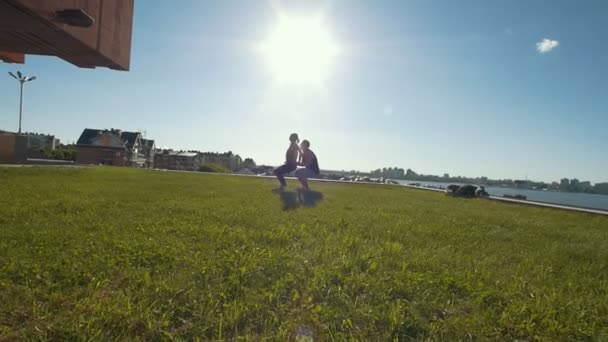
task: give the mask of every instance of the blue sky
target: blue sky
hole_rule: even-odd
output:
[[[281,164],[289,133],[296,132],[311,142],[323,168],[368,170],[385,166],[399,166],[423,173],[514,178],[557,180],[561,177],[608,182],[608,95],[607,1],[600,1],[302,1],[178,1],[149,0],[136,2],[130,72],[79,69],[57,58],[29,56],[25,65],[0,64],[0,117],[0,129],[17,130],[18,120],[18,85],[6,72],[18,70],[40,78],[26,86],[23,130],[55,134],[64,141],[75,141],[84,127],[103,128],[142,129],[162,147],[219,151],[231,150],[265,164]],[[265,58],[256,47],[267,39],[277,25],[277,11],[298,17],[319,16],[340,52],[334,59],[322,87],[277,83]],[[559,44],[545,53],[538,52],[536,44],[545,38]]]

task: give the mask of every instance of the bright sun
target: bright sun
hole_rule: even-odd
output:
[[[276,29],[262,46],[262,50],[266,57],[278,81],[284,83],[319,84],[324,80],[329,70],[332,61],[339,50],[333,43],[329,34],[318,18],[293,18],[282,15]]]

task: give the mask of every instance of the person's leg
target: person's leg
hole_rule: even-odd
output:
[[[286,186],[285,175],[286,175],[295,170],[296,170],[297,166],[294,162],[294,164],[287,163],[275,169],[274,173],[278,180],[279,180],[281,188],[287,187]]]
[[[295,175],[299,182],[301,183],[302,187],[304,187],[303,178],[303,170],[306,170],[304,169],[298,169],[297,171],[296,169]]]
[[[297,178],[300,182],[304,190],[309,190],[308,181],[308,176],[309,178],[311,172],[308,168],[303,168],[296,171],[296,176]]]
[[[287,173],[286,170],[287,165],[282,165],[274,170],[274,174],[277,178],[279,182],[281,187],[286,187],[286,182],[284,176]]]
[[[309,187],[307,178],[303,178],[300,182],[301,182],[303,189],[307,191],[310,190]]]

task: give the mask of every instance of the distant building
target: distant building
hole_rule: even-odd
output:
[[[156,152],[155,140],[146,139],[142,139],[142,146],[144,153],[145,162],[144,163],[146,168],[150,168],[154,166],[154,156]]]
[[[528,189],[532,188],[531,184],[532,183],[527,180],[514,180],[513,183],[516,188],[527,189]]]
[[[593,188],[590,181],[583,181],[579,183],[579,190],[585,192],[590,192]]]
[[[560,189],[560,184],[554,181],[555,182],[553,182],[549,185],[549,189],[552,190],[556,191]]]
[[[27,138],[27,146],[28,150],[50,149],[53,150],[60,144],[60,140],[56,138],[52,135],[41,134],[37,133],[26,133],[22,134]]]
[[[235,155],[231,151],[223,153],[217,153],[209,152],[201,153],[201,163],[206,164],[217,164],[222,165],[231,171],[235,171],[241,168],[241,165],[243,162],[242,158],[238,155]]]
[[[198,171],[201,164],[201,158],[198,152],[179,151],[167,150],[163,150],[154,152],[153,162],[154,168],[161,169],[175,170],[192,171]]]
[[[370,172],[369,175],[375,177],[380,177],[392,179],[401,179],[405,178],[405,170],[401,168],[395,167],[396,168],[390,167],[388,168],[377,169]]]
[[[563,178],[560,180],[560,184],[559,189],[562,191],[567,191],[569,189],[570,185],[570,180],[567,178]]]
[[[596,183],[594,186],[594,190],[596,193],[608,195],[608,183],[604,182],[606,183]]]
[[[580,191],[580,182],[578,179],[574,178],[575,179],[571,179],[570,182],[569,191],[577,192]]]
[[[104,130],[87,128],[83,132],[77,142],[77,147],[76,164],[97,164],[121,166],[144,167],[146,163],[145,151],[140,132],[126,132],[116,129]]]

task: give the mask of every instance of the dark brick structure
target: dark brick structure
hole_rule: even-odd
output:
[[[112,165],[115,166],[128,166],[128,162],[126,156],[126,152],[124,149],[107,147],[107,148],[88,147],[84,146],[78,146],[77,151],[76,164]]]
[[[0,164],[4,164],[25,163],[27,160],[27,137],[19,134],[8,132],[0,132]]]
[[[15,162],[15,134],[9,133],[0,133],[0,164],[11,164]]]

